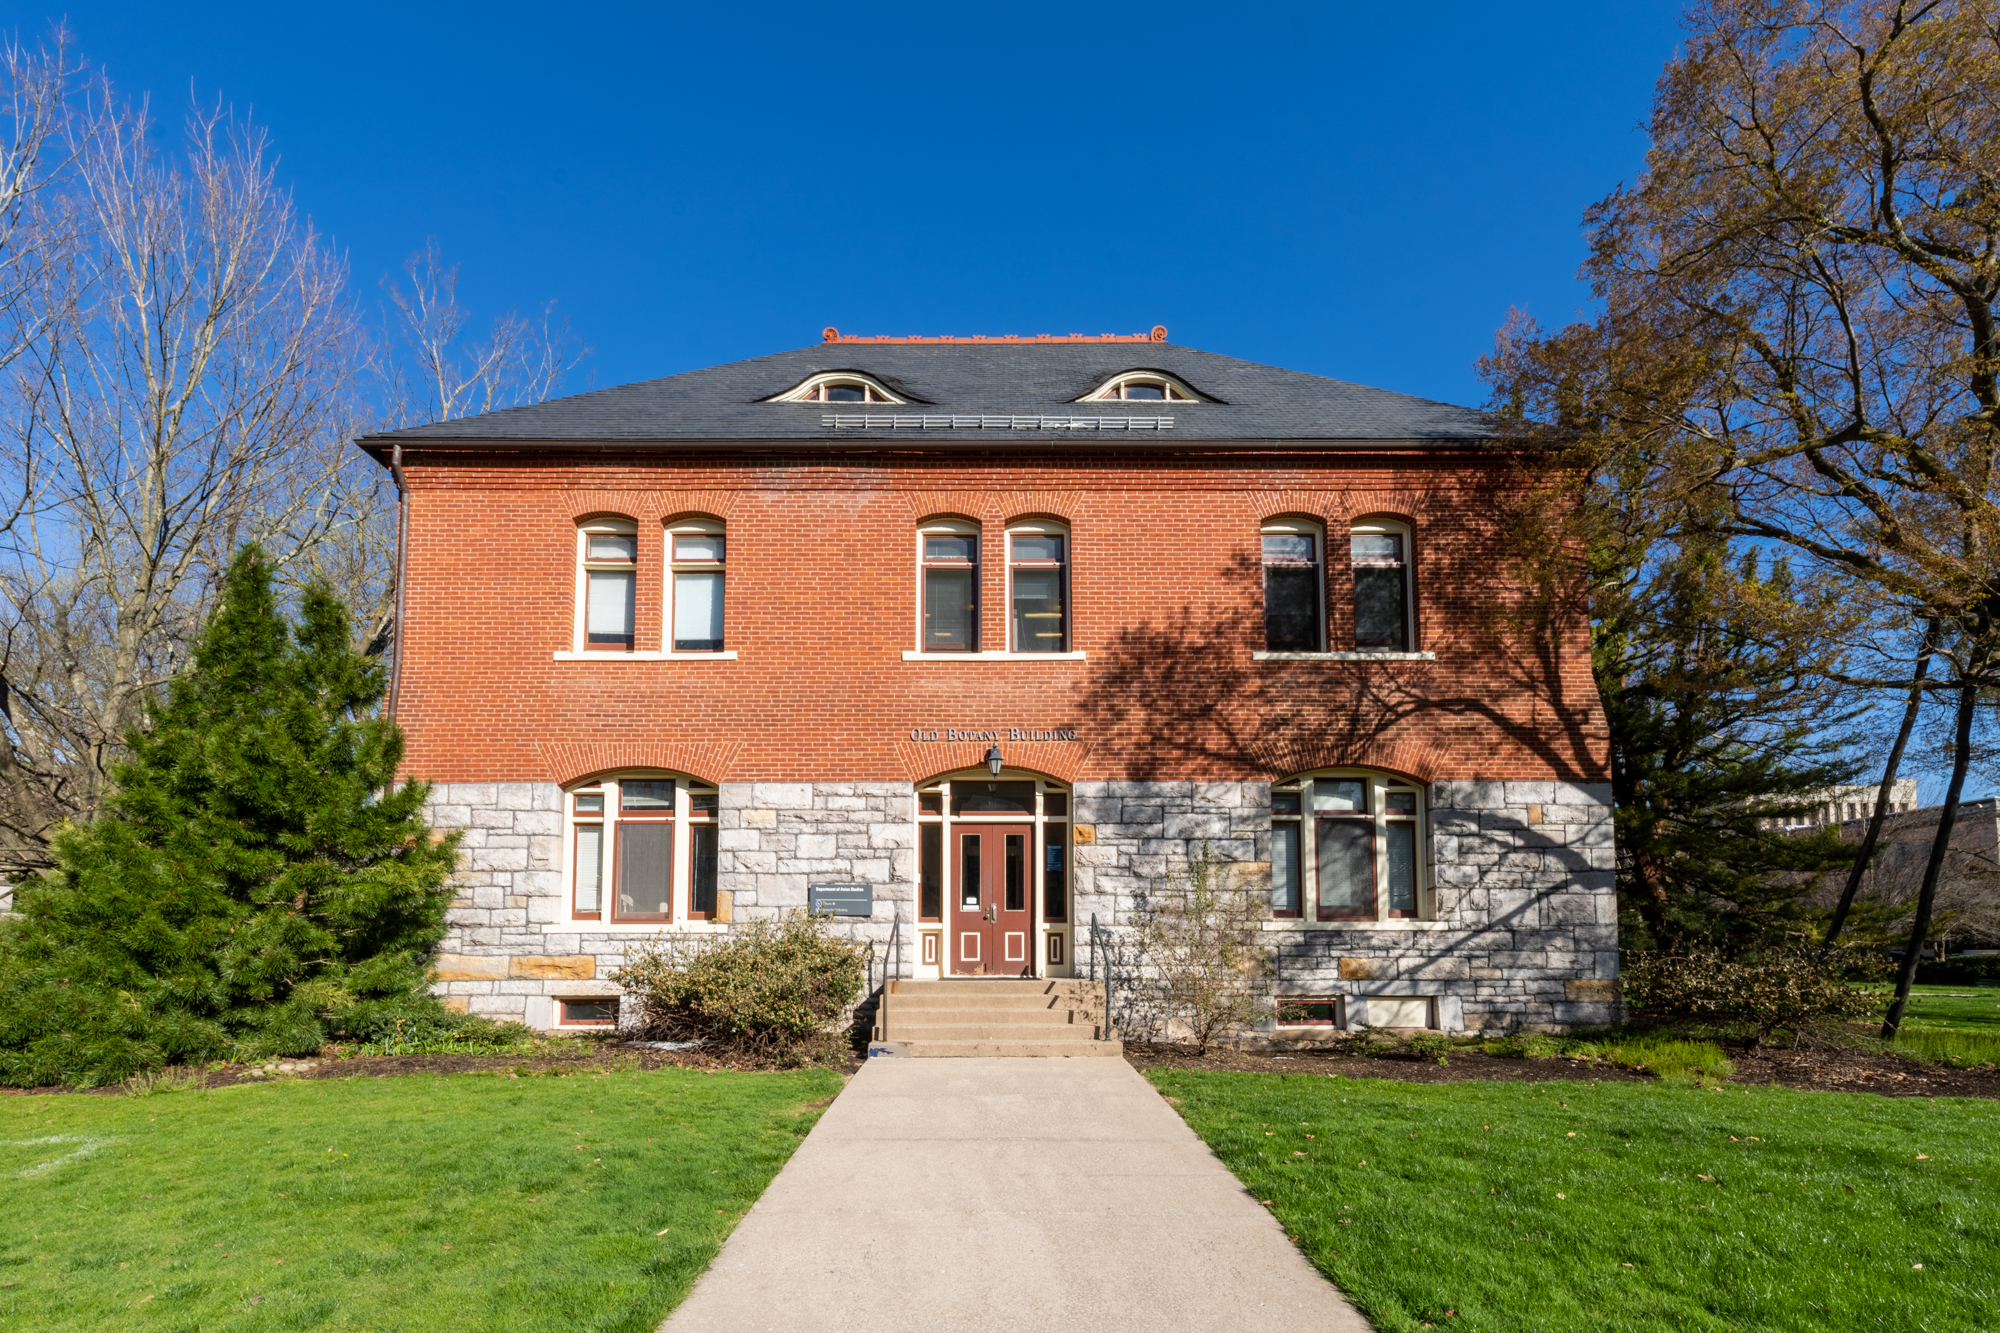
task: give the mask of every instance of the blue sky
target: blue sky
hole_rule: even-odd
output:
[[[152,0],[11,13],[23,36],[65,17],[80,52],[171,124],[198,98],[222,97],[270,129],[299,203],[346,252],[363,295],[431,235],[462,268],[462,295],[479,315],[555,300],[595,350],[583,372],[594,385],[619,383],[804,345],[828,324],[862,334],[1137,332],[1164,323],[1177,343],[1462,403],[1484,398],[1472,367],[1511,304],[1558,324],[1582,309],[1580,211],[1639,168],[1650,87],[1677,40],[1678,3],[1398,6],[1333,5],[679,6],[161,4]]]

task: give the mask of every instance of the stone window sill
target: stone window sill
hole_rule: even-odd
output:
[[[1340,652],[1277,652],[1253,651],[1252,661],[1328,661],[1351,662],[1381,661],[1396,662],[1436,661],[1436,653],[1429,651],[1414,652],[1368,651]]]
[[[677,652],[655,651],[612,652],[596,651],[570,652],[553,652],[553,660],[560,662],[635,662],[678,661],[735,661],[738,655],[734,649],[716,652]]]
[[[1376,931],[1399,932],[1432,932],[1460,929],[1455,923],[1428,919],[1396,918],[1381,920],[1356,920],[1320,921],[1291,919],[1266,919],[1261,926],[1267,931],[1304,929],[1319,931]]]
[[[567,934],[631,934],[642,933],[711,934],[726,931],[730,926],[729,922],[698,921],[656,922],[603,922],[588,920],[572,920],[567,922],[548,924],[538,923],[545,932]]]
[[[904,651],[901,659],[907,662],[953,663],[958,662],[1079,662],[1087,659],[1084,651],[1057,653],[1021,653],[997,651],[986,652],[949,653]]]

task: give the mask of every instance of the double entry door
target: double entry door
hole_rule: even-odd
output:
[[[1033,826],[1028,824],[956,825],[950,826],[953,844],[947,855],[952,883],[949,949],[953,974],[1021,977],[1033,974]]]

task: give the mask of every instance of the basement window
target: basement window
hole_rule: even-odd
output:
[[[593,1027],[608,1028],[617,1026],[619,1003],[617,997],[594,997],[583,999],[558,999],[556,1003],[558,1008],[557,1025],[564,1027]]]

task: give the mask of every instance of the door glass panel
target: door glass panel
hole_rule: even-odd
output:
[[[1300,829],[1296,822],[1274,824],[1272,839],[1272,871],[1271,904],[1273,912],[1295,914],[1300,911]]]
[[[965,813],[1033,813],[1034,783],[1030,781],[966,781],[954,780],[952,784],[952,811],[954,815]]]
[[[617,892],[617,915],[621,918],[667,918],[671,911],[671,874],[673,855],[673,824],[664,822],[652,823],[627,823],[619,825]]]
[[[981,904],[980,882],[982,834],[965,832],[961,837],[960,891],[962,908],[978,908]]]
[[[1026,867],[1025,834],[1006,834],[1004,844],[1005,888],[1004,909],[1010,912],[1026,911]]]
[[[1046,921],[1057,922],[1066,920],[1067,912],[1066,877],[1066,828],[1052,825],[1046,833],[1044,875],[1044,917]]]
[[[691,914],[711,919],[715,915],[718,872],[718,828],[711,826],[695,826],[690,832],[691,874]]]
[[[1351,820],[1320,820],[1317,826],[1318,892],[1318,912],[1321,917],[1370,917],[1374,915],[1373,867],[1372,848],[1374,829],[1372,824]]]
[[[934,823],[920,827],[920,896],[919,915],[921,920],[938,920],[941,915],[942,891],[942,828]]]
[[[974,601],[974,570],[961,568],[939,569],[925,569],[924,647],[925,651],[969,651],[973,649]]]
[[[596,913],[601,911],[601,895],[603,860],[603,826],[594,824],[576,826],[576,912],[581,913]]]
[[[675,575],[674,646],[675,651],[721,651],[723,643],[724,581],[721,572],[680,572]]]
[[[1416,876],[1415,824],[1398,821],[1387,824],[1384,832],[1388,886],[1389,910],[1396,914],[1415,915],[1417,907]]]

